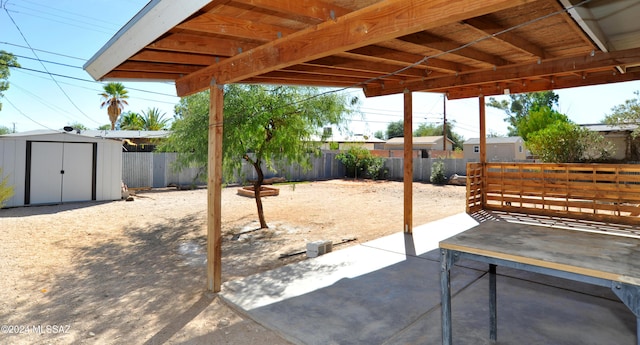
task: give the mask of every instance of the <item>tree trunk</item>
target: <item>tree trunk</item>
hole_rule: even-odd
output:
[[[264,179],[264,175],[261,169],[260,160],[256,160],[253,164],[255,170],[258,176],[257,180],[253,183],[254,187],[254,193],[259,219],[261,229],[267,229],[268,227],[264,216],[264,212],[262,203],[261,198],[261,187],[263,183]]]

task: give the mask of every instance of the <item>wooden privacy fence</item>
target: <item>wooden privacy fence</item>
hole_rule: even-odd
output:
[[[528,163],[487,163],[483,166],[479,163],[468,163],[467,168],[467,212],[472,213],[482,209],[553,216],[560,216],[609,222],[640,224],[640,165],[596,164],[550,164]]]

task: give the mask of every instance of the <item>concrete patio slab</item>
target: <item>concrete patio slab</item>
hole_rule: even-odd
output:
[[[413,235],[396,234],[242,279],[225,283],[221,295],[225,300],[250,317],[296,344],[318,345],[339,344],[440,344],[440,258],[438,242],[476,225],[476,221],[464,213],[415,228]],[[498,344],[633,344],[635,340],[635,316],[606,289],[556,278],[498,267]],[[463,259],[451,271],[454,344],[488,344],[488,290],[487,265]]]

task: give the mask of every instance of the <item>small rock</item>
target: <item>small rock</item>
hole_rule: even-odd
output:
[[[126,198],[126,201],[134,201],[134,198],[131,196],[130,196]]]
[[[230,323],[229,319],[225,318],[224,318],[220,320],[219,319],[217,326],[218,327],[225,327],[229,325]]]
[[[96,334],[94,332],[90,332],[88,333],[89,337],[95,337]]]

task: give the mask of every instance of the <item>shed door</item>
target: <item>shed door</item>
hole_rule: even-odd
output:
[[[27,184],[29,191],[29,198],[24,204],[36,204],[55,203],[75,201],[85,201],[95,199],[94,184],[95,167],[94,156],[95,146],[91,143],[31,142],[30,158],[30,175]]]
[[[92,200],[93,155],[93,145],[89,143],[64,143],[63,147],[62,166],[64,173],[62,177],[62,202],[77,201],[83,201]]]
[[[31,165],[29,203],[34,204],[61,202],[62,184],[62,176],[61,174],[62,168],[63,143],[43,142],[32,142],[31,151]]]

